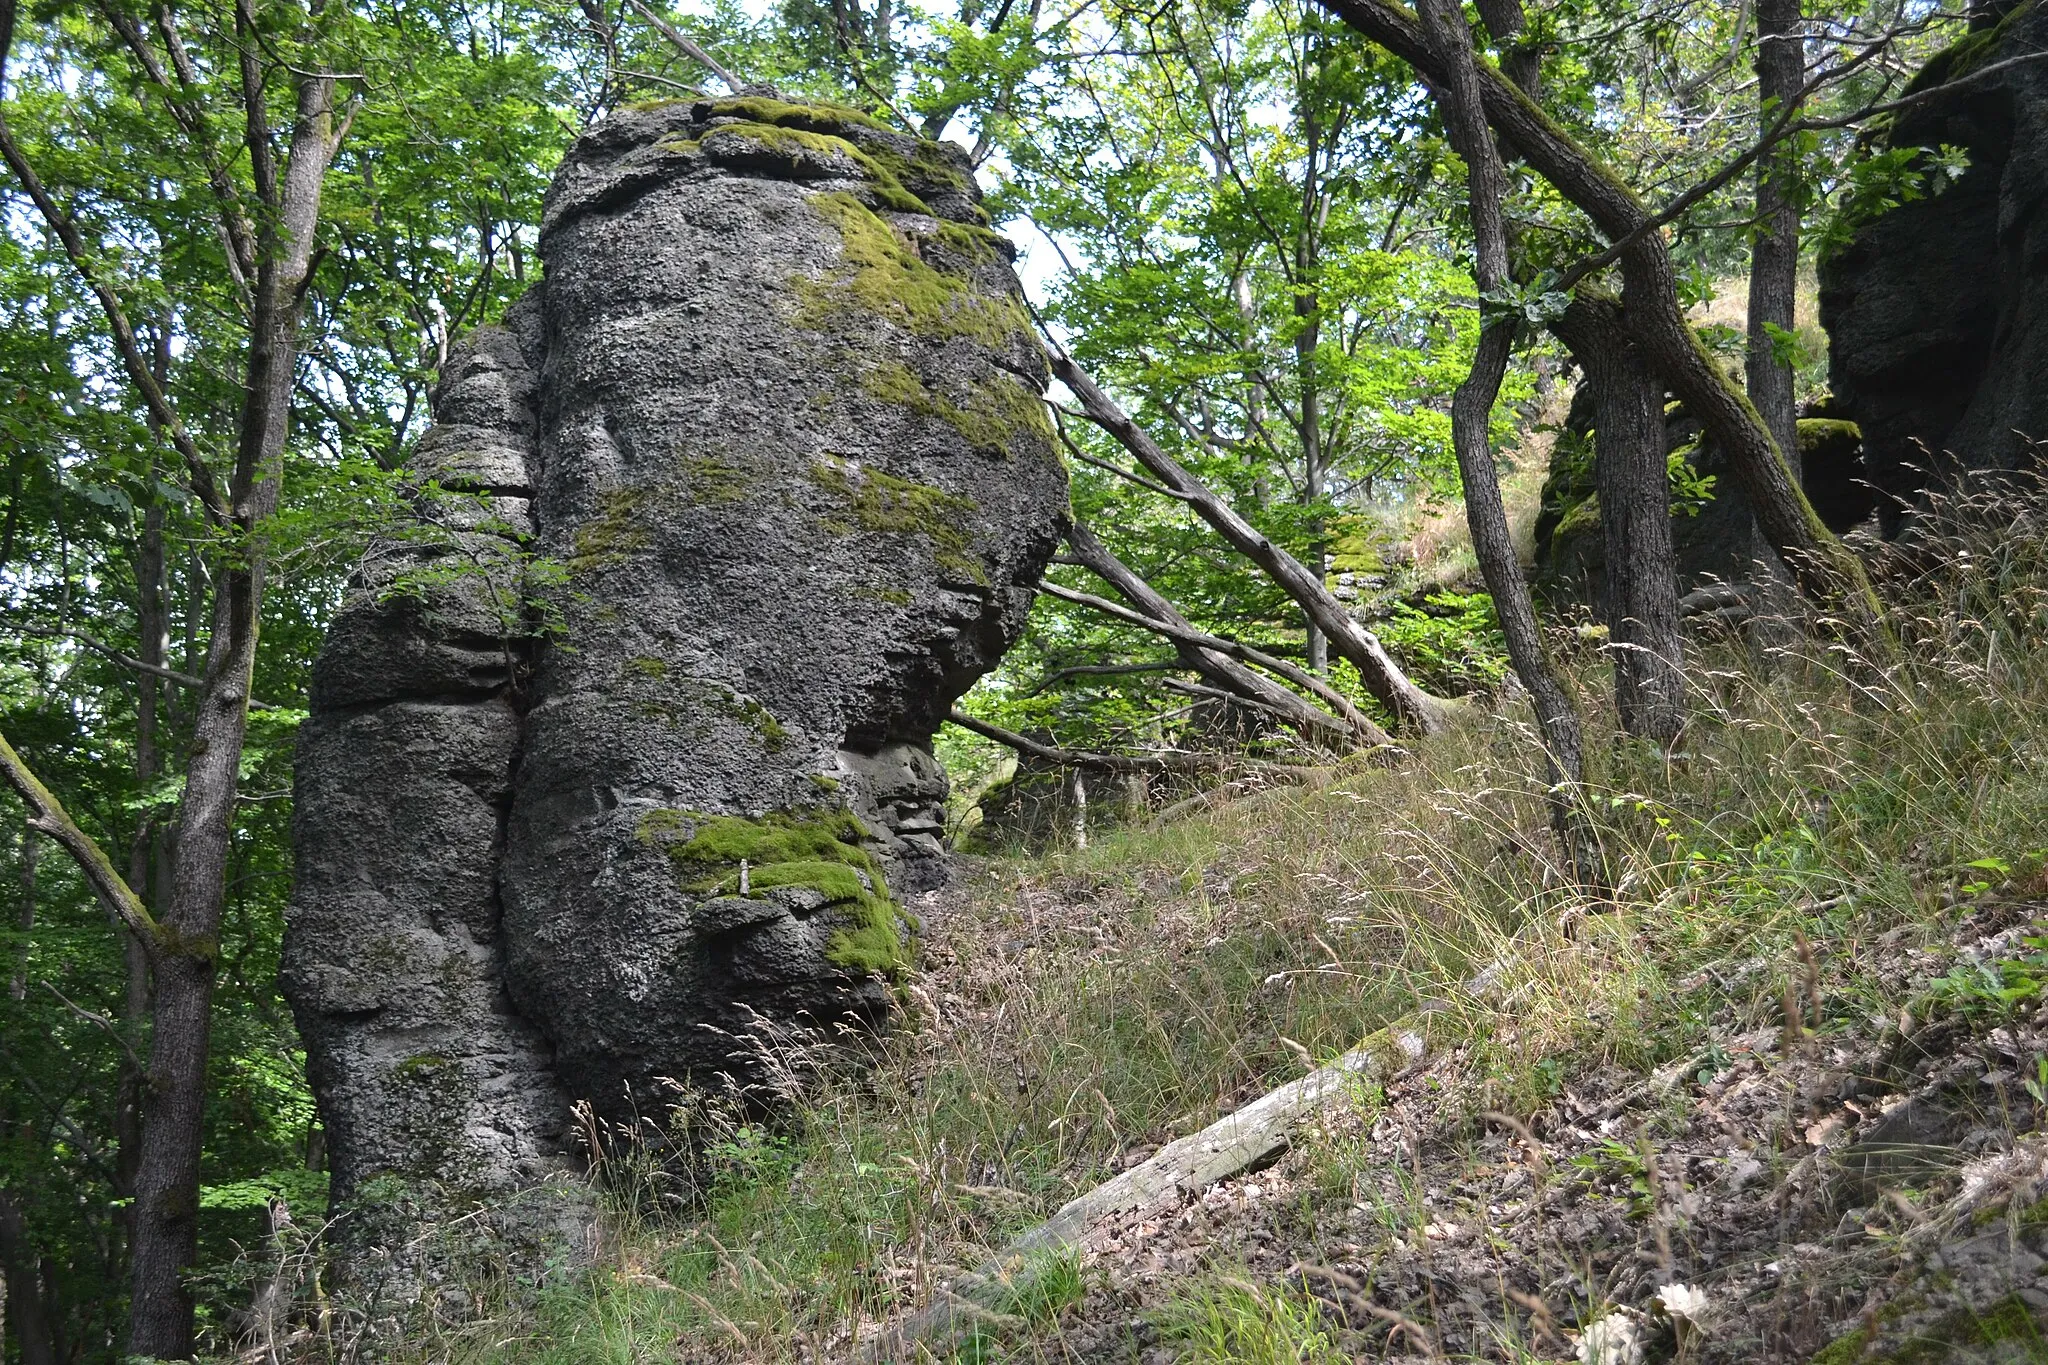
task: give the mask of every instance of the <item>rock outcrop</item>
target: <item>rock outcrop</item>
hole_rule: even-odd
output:
[[[742,1065],[734,1040],[755,1016],[823,1025],[884,1012],[906,929],[895,896],[941,879],[944,778],[928,744],[950,705],[1017,638],[1066,511],[1064,478],[1039,398],[1047,375],[1001,238],[988,230],[964,156],[840,109],[743,96],[625,110],[575,143],[556,177],[541,228],[545,281],[449,361],[420,453],[419,517],[372,550],[319,662],[298,770],[299,880],[288,925],[285,976],[329,1134],[337,1199],[428,1205],[533,1186],[566,1162],[571,1104],[585,1100],[599,1119],[663,1113],[666,1081]]]
[[[1994,71],[1989,68],[2048,46],[2048,11],[2031,2],[1983,7],[1966,38],[1929,62],[1906,93],[1925,99],[1898,114],[1879,142],[1890,149],[1959,147],[1968,154],[1968,167],[1954,183],[1877,215],[1820,261],[1821,319],[1830,336],[1830,382],[1837,403],[1860,428],[1885,534],[1896,534],[1929,483],[1950,488],[1964,471],[2013,471],[2033,464],[2032,443],[2048,436],[2048,232],[2048,64],[2028,60]]]

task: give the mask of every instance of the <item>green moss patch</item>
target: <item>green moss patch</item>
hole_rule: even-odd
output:
[[[591,572],[618,564],[648,545],[649,535],[638,514],[639,505],[645,494],[642,488],[628,487],[609,491],[600,496],[598,515],[576,529],[567,568],[573,573]]]
[[[851,107],[824,102],[795,103],[763,96],[740,96],[701,103],[695,112],[704,119],[735,118],[748,122],[843,137],[850,129],[865,129],[889,135],[893,133],[885,124]]]
[[[798,324],[819,331],[835,331],[846,318],[880,317],[918,337],[941,340],[967,336],[995,350],[1030,330],[1029,320],[1015,298],[984,295],[966,278],[938,270],[925,263],[905,237],[851,194],[835,192],[813,195],[809,205],[839,231],[843,246],[843,268],[823,280],[798,280]]]
[[[697,145],[714,160],[742,163],[765,163],[777,173],[792,179],[819,179],[841,173],[833,162],[851,161],[872,188],[870,193],[878,206],[893,211],[931,216],[931,208],[904,186],[898,176],[884,164],[841,136],[761,123],[738,123],[718,126],[698,139]]]
[[[676,865],[686,890],[701,895],[731,896],[740,894],[741,863],[745,862],[748,896],[787,886],[817,890],[845,921],[827,946],[827,959],[854,974],[895,976],[906,964],[905,947],[898,926],[902,910],[890,896],[880,865],[861,843],[868,831],[849,811],[775,812],[756,818],[657,809],[642,817],[636,832],[643,844],[664,849]]]
[[[1846,420],[1822,418],[1799,419],[1796,425],[1799,452],[1804,455],[1838,443],[1854,446],[1862,441],[1862,435],[1858,423]]]
[[[966,404],[957,404],[930,389],[910,367],[893,359],[874,366],[863,379],[863,388],[869,395],[950,424],[978,450],[1009,455],[1011,441],[1020,434],[1029,434],[1049,445],[1054,438],[1050,422],[1038,397],[998,373],[974,384]]]
[[[1905,98],[1966,76],[1989,61],[2018,21],[2035,7],[2029,0],[2018,5],[1994,26],[1965,36],[1930,58],[1905,89]]]
[[[936,566],[957,579],[986,586],[989,581],[985,568],[970,551],[972,541],[967,522],[978,510],[971,499],[827,455],[813,463],[808,475],[813,483],[845,502],[848,516],[827,518],[827,528],[844,535],[862,531],[921,536],[930,541]]]

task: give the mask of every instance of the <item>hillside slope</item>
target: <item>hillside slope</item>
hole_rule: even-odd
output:
[[[1191,812],[1100,837],[1086,851],[983,861],[922,904],[926,943],[895,1033],[879,1042],[755,1033],[774,1096],[679,1093],[675,1115],[596,1136],[618,1193],[588,1270],[537,1288],[477,1274],[404,1329],[417,1359],[460,1361],[842,1361],[1067,1199],[1398,1020],[1428,1037],[1422,1059],[1326,1111],[1273,1166],[1092,1229],[1079,1255],[1042,1258],[966,1311],[967,1337],[925,1341],[922,1358],[981,1361],[1760,1360],[2048,1360],[2036,1270],[2048,1263],[2048,772],[2048,590],[2041,520],[2031,514],[1962,539],[1891,582],[1900,652],[1875,660],[1826,640],[1765,658],[1732,641],[1701,642],[1692,731],[1673,759],[1613,739],[1588,799],[1604,843],[1612,890],[1590,895],[1558,877],[1528,727],[1509,714],[1424,746],[1397,766],[1330,769],[1310,785],[1223,791]],[[687,1177],[656,1167],[639,1139],[679,1126],[706,1156]],[[345,1355],[353,1327],[341,1315],[296,1333],[308,1359]],[[1599,696],[1600,660],[1581,656],[1587,696]]]

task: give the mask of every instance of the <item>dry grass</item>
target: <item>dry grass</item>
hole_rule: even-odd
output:
[[[1892,581],[1901,651],[1877,660],[1825,640],[1757,659],[1738,642],[1705,648],[1693,662],[1695,720],[1681,756],[1666,757],[1612,735],[1611,721],[1587,802],[1602,837],[1612,890],[1593,895],[1566,882],[1551,843],[1530,727],[1512,714],[1424,744],[1400,767],[1349,769],[1316,786],[1272,788],[1178,820],[1112,831],[1082,851],[984,863],[927,905],[925,961],[905,987],[903,1028],[878,1043],[779,1040],[807,1079],[787,1123],[771,1132],[700,1105],[709,1165],[686,1191],[656,1180],[616,1210],[595,1268],[479,1324],[439,1329],[418,1344],[419,1361],[841,1360],[878,1321],[932,1295],[953,1273],[1080,1190],[1394,1018],[1424,1009],[1467,1058],[1460,1090],[1439,1100],[1447,1114],[1538,1110],[1569,1077],[1608,1070],[1640,1075],[1703,1046],[1709,1025],[1674,985],[1734,961],[1798,962],[1799,942],[1853,964],[1855,943],[1900,925],[1928,925],[1976,860],[2022,864],[2048,846],[2048,593],[2042,525],[2031,514],[1960,537],[1927,573]],[[967,1359],[1072,1359],[1058,1324],[1080,1289],[1057,1276],[1051,1291],[997,1313]],[[1294,1309],[1261,1291],[1231,1300],[1195,1269],[1180,1300],[1269,1325]],[[1746,1010],[1776,1006],[1781,980],[1732,983]],[[1579,657],[1587,695],[1602,691],[1600,660]]]

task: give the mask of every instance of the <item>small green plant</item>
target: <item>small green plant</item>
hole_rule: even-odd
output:
[[[2034,1077],[2023,1081],[2023,1087],[2028,1095],[2033,1098],[2037,1105],[2048,1106],[2048,1056],[2037,1056]]]
[[[1326,1328],[1320,1307],[1306,1295],[1262,1287],[1231,1276],[1198,1286],[1171,1303],[1158,1324],[1164,1337],[1184,1348],[1178,1359],[1188,1365],[1337,1365],[1350,1359]]]
[[[1503,639],[1489,594],[1440,592],[1427,595],[1423,608],[1400,602],[1376,628],[1383,644],[1398,657],[1421,686],[1445,695],[1492,690],[1502,683],[1509,669]]]
[[[1934,1009],[1973,1022],[1994,1022],[2008,1017],[2024,1005],[2039,1000],[2048,981],[2048,937],[2030,937],[2023,941],[2031,951],[2020,957],[1980,963],[1960,963],[1931,985],[1929,993]]]
[[[1570,1164],[1582,1172],[1586,1184],[1597,1187],[1603,1182],[1625,1184],[1631,1218],[1643,1218],[1654,1212],[1656,1199],[1649,1162],[1643,1150],[1613,1139],[1607,1139],[1594,1149],[1570,1159]]]

